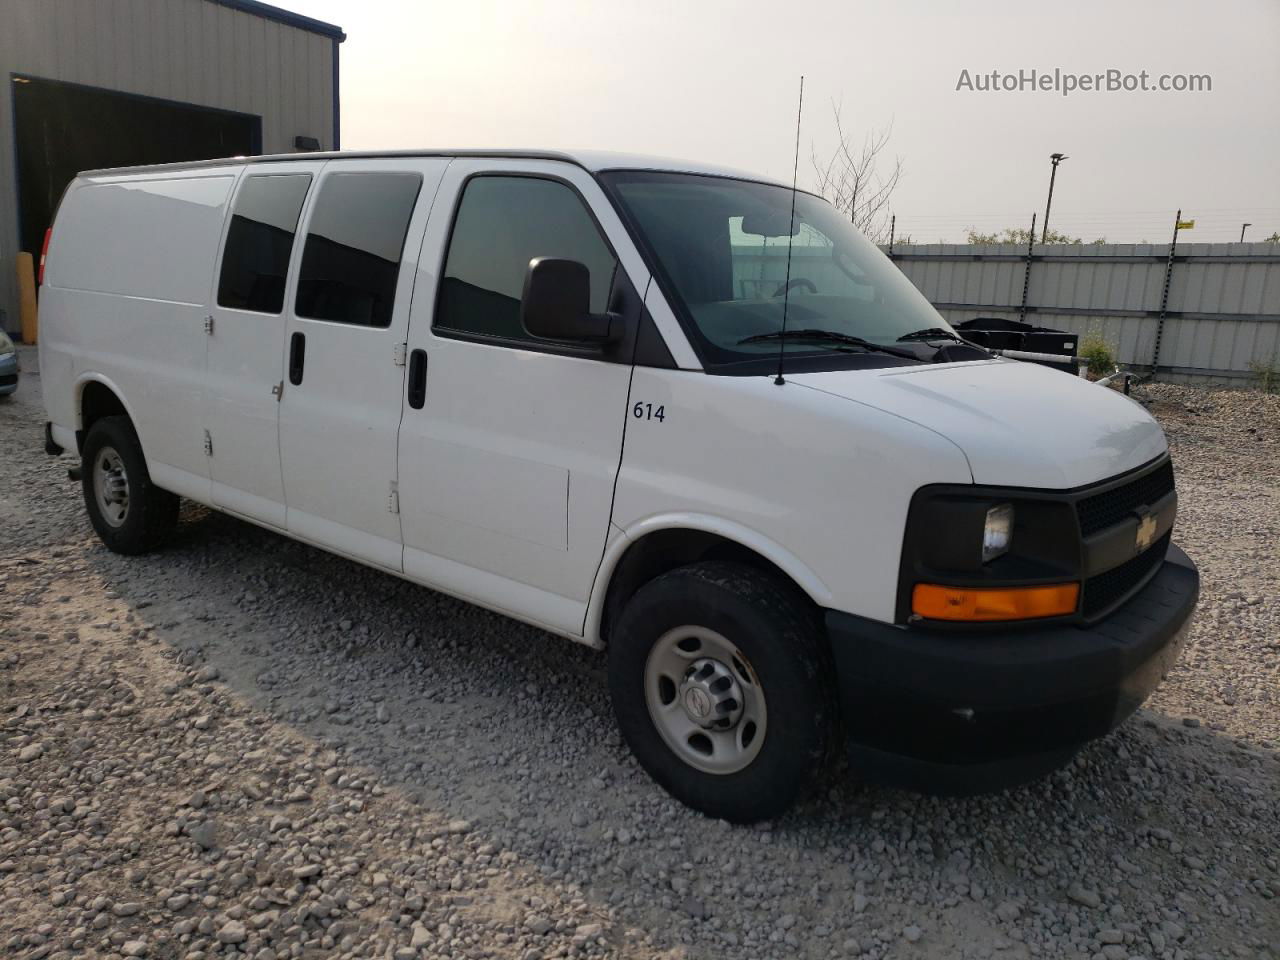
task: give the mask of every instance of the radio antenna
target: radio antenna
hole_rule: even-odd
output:
[[[778,370],[774,383],[778,385],[785,385],[783,374],[785,339],[789,300],[792,247],[795,230],[795,207],[797,188],[801,121],[803,102],[804,76],[801,74],[796,128],[795,155],[788,241],[782,322],[779,339]]]

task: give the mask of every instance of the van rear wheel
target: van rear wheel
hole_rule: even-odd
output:
[[[176,525],[179,505],[178,496],[152,485],[138,438],[130,420],[124,416],[109,416],[96,421],[89,430],[82,447],[81,482],[87,510],[94,530],[105,545],[114,552],[131,555],[145,553],[155,548]]]
[[[838,714],[830,653],[816,609],[798,591],[765,572],[734,562],[703,562],[674,570],[644,585],[625,606],[609,642],[609,680],[614,708],[621,731],[643,768],[680,801],[711,816],[735,822],[751,822],[780,815],[823,774],[833,751]]]

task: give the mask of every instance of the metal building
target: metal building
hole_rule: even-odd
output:
[[[889,253],[905,274],[950,323],[985,317],[1022,320],[1037,325],[1103,339],[1121,363],[1151,370],[1162,379],[1243,387],[1280,363],[1280,247],[1265,243],[1179,243],[1172,252],[1167,244],[1037,244],[1029,250],[1025,245],[905,245]]]
[[[339,44],[346,38],[341,28],[252,0],[0,0],[0,77],[9,89],[0,94],[0,329],[15,331],[18,323],[15,253],[28,250],[38,258],[43,236],[66,183],[80,170],[227,156],[339,148]]]

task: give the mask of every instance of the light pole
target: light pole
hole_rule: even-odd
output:
[[[1054,184],[1057,168],[1060,162],[1068,158],[1067,156],[1061,153],[1055,152],[1050,155],[1052,167],[1048,195],[1048,199],[1046,205],[1046,212],[1043,225],[1042,239],[1041,243],[1047,243],[1047,238],[1049,227],[1049,214],[1051,206]]]
[[[1240,242],[1244,242],[1244,238],[1246,229],[1253,224],[1246,222],[1242,224],[1240,238]]]

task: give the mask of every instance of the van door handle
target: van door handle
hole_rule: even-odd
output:
[[[291,337],[289,361],[289,382],[295,386],[301,384],[303,379],[305,356],[305,335],[300,332],[294,332]]]
[[[421,409],[425,402],[427,363],[427,355],[424,349],[414,349],[410,356],[409,366],[407,399],[410,407],[414,409]]]

